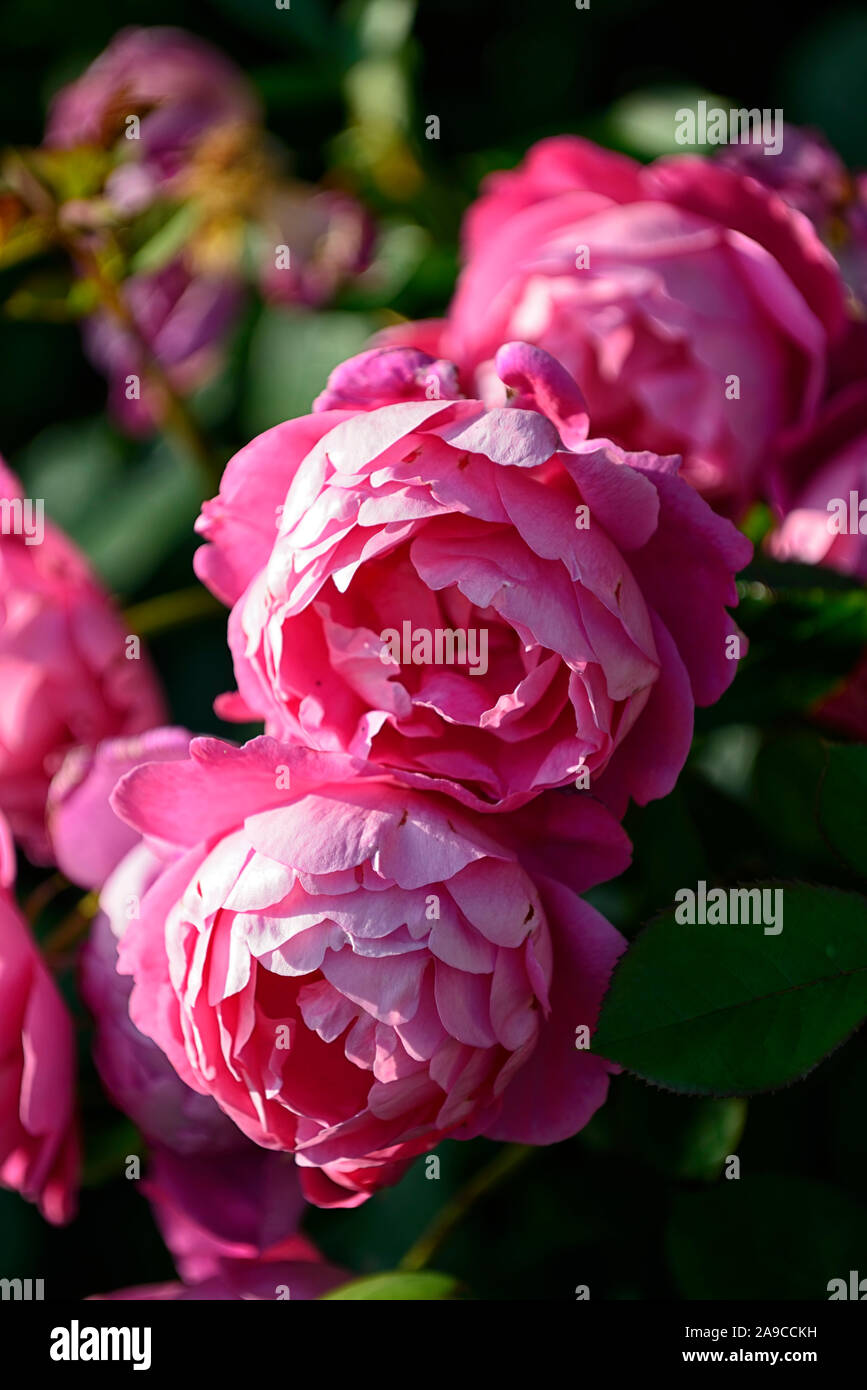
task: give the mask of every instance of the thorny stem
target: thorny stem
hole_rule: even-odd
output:
[[[413,1272],[424,1268],[478,1200],[487,1195],[527,1161],[537,1150],[531,1145],[509,1144],[491,1162],[478,1171],[437,1214],[428,1227],[409,1249],[400,1262],[399,1268]]]
[[[195,586],[143,601],[124,610],[124,616],[130,630],[141,636],[149,637],[181,625],[224,612],[223,606],[203,586]]]
[[[144,372],[162,405],[161,419],[164,430],[196,464],[208,493],[218,490],[223,468],[214,457],[197,423],[171,383],[162,365],[143,336],[133,315],[117,284],[107,275],[94,251],[61,225],[55,200],[20,153],[14,150],[9,157],[16,167],[16,191],[35,214],[48,221],[54,239],[93,284],[103,309],[113,317],[133,341],[144,365]]]

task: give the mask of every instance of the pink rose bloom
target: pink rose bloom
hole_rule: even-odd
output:
[[[108,798],[119,778],[138,765],[186,758],[191,736],[183,729],[164,728],[131,740],[108,740],[95,750],[74,750],[52,784],[49,820],[58,864],[76,869],[75,881],[90,888],[104,883],[100,906],[81,956],[81,994],[95,1021],[94,1057],[98,1072],[113,1102],[136,1123],[151,1147],[151,1161],[143,1187],[182,1278],[188,1285],[231,1273],[237,1260],[318,1260],[317,1252],[297,1231],[304,1204],[293,1158],[254,1146],[215,1102],[183,1082],[160,1047],[137,1029],[129,1016],[130,977],[117,974],[118,943],[145,893],[162,868],[162,861],[111,809]]]
[[[467,217],[464,230],[465,267],[439,343],[432,347],[430,325],[406,325],[388,335],[391,342],[411,343],[458,362],[465,378],[486,381],[499,345],[514,338],[539,344],[565,364],[585,393],[594,430],[627,448],[683,455],[685,477],[718,503],[737,511],[758,494],[766,451],[780,430],[811,419],[823,391],[829,345],[844,327],[844,297],[838,269],[809,222],[755,181],[698,156],[677,156],[645,166],[576,137],[566,136],[539,142],[516,170],[491,175]],[[727,399],[729,377],[739,377],[740,399]]]
[[[306,1208],[293,1156],[260,1148],[237,1131],[234,1151],[216,1155],[204,1151],[192,1161],[163,1146],[156,1147],[143,1189],[153,1205],[154,1216],[184,1282],[195,1283],[221,1275],[240,1261],[318,1260],[316,1249],[297,1229]]]
[[[120,778],[141,763],[185,758],[192,735],[179,727],[160,727],[126,738],[106,739],[94,747],[78,747],[69,752],[51,783],[47,800],[46,823],[51,842],[53,862],[70,881],[88,890],[100,889],[123,858],[140,843],[140,836],[111,810],[109,798]]]
[[[217,1280],[195,1297],[239,1297],[243,1294],[213,1292],[221,1287],[247,1287],[248,1279],[267,1287],[268,1271],[259,1278],[256,1262],[318,1262],[318,1253],[297,1229],[305,1205],[292,1156],[262,1149],[247,1139],[211,1098],[194,1091],[181,1080],[160,1048],[136,1029],[127,1012],[132,980],[116,974],[117,942],[100,915],[85,949],[83,994],[97,1021],[96,1067],[114,1101],[139,1125],[152,1150],[142,1189],[152,1204],[154,1216],[184,1284],[172,1286],[166,1297],[193,1297],[185,1288]],[[318,1288],[319,1271],[298,1270],[302,1284],[292,1297],[316,1296],[299,1292],[309,1273]]]
[[[769,550],[778,559],[825,565],[867,580],[867,505],[859,511],[860,504],[867,501],[867,387],[863,383],[843,391],[827,404],[811,426],[788,438],[781,447],[774,468],[774,496],[782,523],[769,539]]]
[[[297,1231],[305,1206],[292,1156],[261,1149],[237,1133],[236,1151],[225,1155],[200,1152],[193,1161],[157,1146],[143,1187],[182,1281],[123,1290],[104,1296],[109,1299],[225,1300],[234,1298],[312,1300],[351,1277],[348,1272],[325,1263],[315,1246]]]
[[[259,103],[245,74],[210,44],[177,28],[158,27],[123,29],[81,77],[62,89],[51,103],[44,143],[57,149],[89,144],[118,150],[128,158],[113,175],[121,203],[145,206],[157,192],[171,192],[173,178],[183,172],[196,144],[217,125],[254,123],[260,116]],[[128,116],[140,117],[139,138],[129,138]]]
[[[148,1141],[184,1155],[197,1155],[196,1171],[201,1178],[206,1156],[212,1157],[252,1147],[215,1103],[183,1083],[161,1049],[136,1028],[129,1015],[130,978],[117,974],[118,943],[164,863],[153,849],[143,844],[137,831],[113,813],[108,799],[121,777],[140,764],[185,759],[192,736],[183,728],[158,728],[136,738],[106,740],[93,749],[78,748],[68,754],[49,791],[47,818],[53,854],[60,870],[83,888],[100,889],[100,906],[80,955],[80,993],[94,1020],[93,1056],[100,1078],[114,1104],[132,1119]]]
[[[30,544],[27,534],[0,534],[0,805],[31,858],[44,863],[50,853],[44,826],[45,801],[50,780],[70,746],[96,743],[105,736],[137,733],[162,720],[163,706],[157,683],[147,658],[128,660],[125,653],[126,627],[80,553],[61,532],[46,521],[41,543]],[[22,499],[20,483],[0,461],[0,501]]]
[[[195,556],[198,576],[233,609],[228,629],[240,694],[217,703],[224,717],[263,718],[273,736],[345,751],[415,775],[477,806],[511,807],[581,774],[621,814],[630,795],[642,803],[670,792],[689,750],[695,707],[718,700],[736,672],[726,641],[738,631],[725,606],[737,602],[733,576],[752,554],[749,543],[677,477],[678,459],[626,453],[605,439],[587,439],[587,411],[574,383],[556,362],[538,349],[512,343],[497,354],[503,405],[455,398],[455,368],[411,349],[367,352],[336,369],[314,415],[286,422],[257,438],[228,464],[217,500],[205,504],[197,527],[210,543]],[[461,633],[467,651],[445,647]]]
[[[629,843],[615,819],[595,800],[551,793],[515,817],[479,816],[449,799],[400,785],[379,768],[341,754],[319,752],[262,737],[240,748],[212,739],[193,740],[188,761],[139,766],[114,792],[114,807],[168,858],[120,941],[120,970],[134,977],[130,1013],[135,1026],[159,1044],[187,1085],[209,1096],[260,1146],[296,1153],[306,1197],[318,1205],[357,1205],[377,1188],[397,1180],[411,1159],[448,1137],[487,1136],[541,1144],[555,1142],[579,1130],[605,1098],[611,1065],[575,1045],[578,1027],[592,1028],[623,938],[577,894],[624,869]]]
[[[117,972],[118,945],[145,894],[163,866],[150,849],[139,842],[108,879],[100,899],[101,910],[94,920],[80,959],[80,993],[94,1020],[93,1056],[100,1078],[113,1103],[128,1115],[151,1143],[161,1143],[184,1155],[218,1154],[231,1151],[246,1140],[212,1100],[191,1089],[179,1077],[161,1049],[135,1026],[128,1013],[132,982]]]
[[[27,1200],[37,1202],[44,1217],[55,1225],[69,1221],[74,1213],[80,1161],[74,1113],[75,1071],[75,1039],[71,1019],[13,896],[14,856],[8,828],[0,815],[0,1080],[0,1184],[20,1192]]]

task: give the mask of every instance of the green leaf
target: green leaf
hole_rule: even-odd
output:
[[[16,319],[33,319],[48,322],[65,323],[93,313],[97,305],[97,298],[92,282],[85,280],[73,280],[65,271],[39,272],[27,278],[4,303],[4,312],[10,317]]]
[[[809,731],[796,731],[776,737],[772,735],[759,752],[754,768],[750,804],[754,815],[762,825],[773,844],[786,850],[802,866],[791,871],[805,873],[804,862],[823,868],[836,868],[833,856],[821,835],[817,815],[820,784],[826,769],[827,757],[826,745],[817,734]]]
[[[696,113],[699,100],[706,100],[708,107],[720,106],[729,109],[730,102],[701,88],[665,86],[635,91],[615,102],[608,112],[606,122],[607,143],[632,151],[640,158],[650,159],[663,155],[684,153],[684,148],[676,140],[677,123],[675,114],[682,109],[689,109]],[[707,149],[707,146],[697,145],[691,152]]]
[[[0,191],[0,269],[4,269],[19,262],[41,254],[50,247],[52,234],[50,225],[46,220],[30,215],[14,194]]]
[[[592,1150],[616,1154],[667,1175],[683,1179],[710,1181],[720,1176],[728,1156],[737,1151],[746,1122],[747,1102],[739,1098],[688,1097],[658,1090],[624,1075],[613,1083],[607,1104],[597,1112],[581,1135],[581,1142]]]
[[[116,492],[105,497],[98,514],[90,518],[82,537],[83,544],[95,567],[113,592],[124,595],[134,594],[191,532],[201,503],[200,485],[196,476],[165,442],[157,441],[137,467],[129,472]]]
[[[738,1180],[725,1180],[709,1191],[682,1193],[675,1199],[666,1239],[670,1267],[682,1297],[690,1299],[804,1299],[827,1300],[829,1280],[848,1277],[850,1269],[864,1269],[864,1252],[867,1247],[867,1209],[827,1184],[784,1174],[745,1174]]]
[[[774,883],[750,886],[782,891],[782,932],[768,936],[763,925],[687,925],[675,921],[675,907],[668,908],[637,937],[617,966],[593,1041],[593,1051],[619,1063],[642,1078],[672,1090],[699,1094],[742,1095],[784,1086],[808,1072],[855,1030],[867,1014],[867,898],[835,889]]]
[[[122,487],[124,466],[122,445],[101,416],[70,423],[54,425],[42,431],[14,462],[30,497],[46,499],[46,509],[52,520],[82,546],[86,531],[94,518],[103,519],[106,495],[113,489]]]
[[[255,434],[285,420],[309,413],[314,399],[324,388],[330,371],[342,361],[364,349],[376,327],[374,321],[359,314],[338,312],[302,314],[278,309],[264,311],[254,331],[249,353],[249,378],[245,421],[248,433]]]
[[[355,1280],[323,1295],[323,1299],[333,1301],[372,1301],[377,1300],[400,1301],[440,1301],[454,1298],[458,1288],[458,1281],[449,1275],[425,1271],[414,1273],[394,1271]]]
[[[202,499],[196,475],[164,441],[137,447],[122,443],[101,417],[44,430],[16,462],[30,497],[45,499],[49,516],[83,549],[109,590],[124,595],[134,594],[182,541],[189,537]]]
[[[819,817],[820,823],[832,847],[861,875],[867,874],[867,853],[865,849],[864,809],[867,804],[867,745],[832,745],[827,748],[828,760],[819,795]]]
[[[53,191],[59,202],[91,198],[100,193],[113,164],[113,155],[92,145],[81,144],[71,148],[42,148],[15,151],[13,157],[17,159]],[[14,179],[14,168],[11,173]]]
[[[737,1150],[746,1122],[748,1106],[745,1100],[738,1098],[717,1099],[703,1098],[694,1102],[695,1108],[683,1130],[680,1149],[672,1169],[677,1176],[688,1179],[712,1179],[720,1174],[728,1157]]]

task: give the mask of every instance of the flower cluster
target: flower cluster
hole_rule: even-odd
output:
[[[197,578],[226,606],[235,687],[215,702],[223,719],[260,722],[265,732],[241,745],[170,726],[146,657],[129,661],[122,621],[71,544],[50,525],[37,546],[5,524],[22,492],[8,470],[0,471],[0,807],[27,853],[99,898],[80,964],[80,990],[94,1020],[96,1065],[112,1101],[135,1121],[152,1150],[146,1188],[183,1283],[118,1297],[272,1297],[283,1284],[310,1298],[342,1279],[296,1231],[304,1199],[322,1207],[357,1206],[444,1139],[490,1138],[548,1145],[577,1133],[604,1101],[615,1065],[587,1047],[624,938],[582,895],[628,867],[624,812],[670,793],[689,755],[696,709],[721,699],[747,647],[731,612],[752,546],[734,523],[760,499],[774,510],[773,553],[867,576],[858,498],[867,488],[867,402],[850,287],[823,236],[848,186],[829,152],[804,142],[766,184],[761,157],[676,157],[645,166],[567,136],[537,145],[519,169],[491,177],[465,222],[463,271],[445,320],[403,325],[334,370],[307,414],[271,428],[234,455],[198,520]],[[316,301],[336,282],[361,225],[351,203],[300,197],[255,163],[260,115],[242,76],[209,48],[170,31],[128,31],[53,105],[47,145],[110,150],[100,217],[194,201],[200,218],[180,257],[127,281],[123,292],[138,338],[101,316],[90,320],[89,349],[120,388],[144,340],[184,388],[199,380],[236,293],[219,251],[252,209],[275,230],[299,218],[317,251],[280,284],[263,269],[268,293]],[[60,1222],[73,1209],[77,1161],[71,1027],[49,971],[12,896],[13,860],[4,825],[0,898],[0,995],[4,1068],[0,1177]],[[220,199],[242,165],[249,175],[244,208]],[[834,498],[847,499],[837,532],[827,525]]]

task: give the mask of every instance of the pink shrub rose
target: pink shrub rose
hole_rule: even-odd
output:
[[[316,1248],[297,1231],[305,1206],[295,1162],[290,1154],[271,1151],[253,1144],[236,1129],[236,1143],[232,1152],[181,1155],[163,1146],[156,1147],[143,1188],[152,1205],[156,1220],[181,1276],[188,1284],[217,1276],[240,1261],[317,1260]]]
[[[81,995],[94,1021],[93,1056],[101,1080],[113,1102],[134,1121],[149,1143],[166,1152],[196,1158],[200,1183],[209,1164],[246,1150],[257,1151],[213,1101],[184,1084],[162,1050],[136,1028],[128,1013],[132,981],[117,971],[118,944],[131,920],[138,916],[140,902],[163,868],[163,861],[132,827],[113,813],[109,799],[119,779],[140,764],[185,759],[192,736],[183,728],[156,728],[136,738],[106,740],[93,749],[78,748],[69,753],[50,787],[47,818],[53,853],[60,870],[81,887],[100,890],[100,909],[92,923],[79,960]]]
[[[118,943],[126,924],[125,911],[136,895],[143,894],[158,873],[159,864],[145,846],[131,852],[107,886],[100,913],[95,918],[80,958],[80,993],[94,1020],[93,1058],[102,1083],[114,1104],[130,1117],[151,1144],[161,1144],[181,1154],[218,1156],[248,1143],[212,1100],[183,1083],[159,1046],[140,1032],[129,1016],[130,979],[117,973]]]
[[[93,1056],[100,1077],[112,1101],[134,1121],[149,1142],[181,1154],[213,1157],[250,1144],[211,1099],[189,1088],[179,1077],[159,1047],[136,1028],[129,1016],[130,979],[117,973],[118,943],[146,892],[162,868],[162,861],[141,839],[140,834],[114,814],[108,801],[119,779],[141,763],[185,758],[192,737],[186,730],[171,727],[155,729],[135,738],[105,740],[94,749],[76,748],[67,755],[49,790],[47,818],[53,855],[62,872],[81,887],[100,891],[100,909],[93,921],[79,959],[80,991],[94,1021]]]
[[[218,1104],[258,1145],[296,1153],[306,1197],[319,1205],[356,1205],[377,1188],[398,1179],[410,1159],[451,1135],[553,1143],[579,1130],[605,1098],[611,1065],[576,1046],[576,1028],[593,1026],[610,971],[624,943],[616,931],[576,894],[626,867],[629,842],[609,812],[590,798],[551,793],[513,817],[478,816],[449,799],[397,784],[382,769],[342,754],[319,752],[262,737],[240,748],[212,739],[195,739],[187,761],[145,765],[126,775],[114,793],[114,807],[159,850],[166,862],[120,941],[120,970],[135,980],[129,1012],[136,1027],[160,1045],[183,1080]]]
[[[60,866],[85,887],[102,886],[101,902],[80,959],[81,993],[95,1020],[94,1061],[111,1100],[136,1123],[150,1146],[150,1161],[142,1187],[182,1279],[189,1285],[231,1276],[238,1261],[319,1259],[315,1250],[297,1230],[304,1204],[293,1158],[253,1145],[211,1098],[192,1089],[178,1076],[162,1049],[137,1029],[128,1014],[132,980],[117,973],[118,944],[146,892],[159,873],[163,862],[111,808],[108,799],[119,777],[138,765],[186,758],[191,736],[183,729],[165,727],[131,740],[108,740],[95,750],[74,750],[52,784],[50,822],[55,853]]]
[[[61,532],[46,521],[42,541],[31,545],[26,534],[0,534],[0,806],[31,858],[44,862],[50,855],[43,819],[49,781],[71,745],[96,743],[106,736],[137,733],[162,720],[164,707],[148,658],[127,660],[125,650],[126,630],[121,618],[91,572],[85,559]],[[0,461],[0,500],[20,505],[22,494],[18,481]]]
[[[587,439],[587,412],[573,381],[545,352],[514,343],[497,354],[503,404],[491,408],[456,396],[454,367],[410,349],[386,349],[362,354],[336,369],[314,415],[289,421],[256,438],[227,465],[218,499],[205,505],[197,527],[209,542],[195,557],[198,576],[233,609],[228,630],[240,694],[217,703],[224,717],[265,718],[268,733],[372,759],[448,789],[469,804],[510,807],[583,774],[619,813],[630,795],[642,803],[670,792],[690,747],[694,706],[715,702],[731,681],[737,664],[727,643],[738,631],[725,607],[737,602],[733,576],[751,554],[749,543],[677,477],[677,459],[625,453],[607,440]],[[465,659],[445,644],[464,634]]]
[[[79,1147],[74,1115],[75,1039],[71,1019],[11,892],[14,875],[14,856],[9,830],[0,815],[0,1080],[0,1184],[19,1191],[26,1199],[37,1203],[46,1219],[55,1224],[65,1223],[74,1215],[79,1168]]]
[[[685,477],[717,503],[737,511],[758,494],[766,451],[780,430],[809,420],[816,410],[826,379],[828,349],[844,328],[844,295],[837,266],[808,221],[750,178],[695,155],[661,159],[646,167],[577,137],[565,136],[539,142],[516,170],[491,175],[465,221],[465,266],[437,347],[432,346],[432,325],[403,325],[388,337],[456,360],[466,381],[486,379],[499,345],[514,338],[534,342],[556,356],[576,378],[587,400],[594,431],[626,448],[683,454]],[[739,378],[739,398],[734,398],[731,376]]]
[[[192,735],[179,727],[158,727],[130,737],[105,739],[95,747],[78,747],[69,751],[50,785],[47,801],[46,820],[54,862],[69,880],[88,890],[101,889],[118,864],[140,841],[140,836],[111,810],[109,799],[118,780],[140,763],[184,758]]]
[[[156,1147],[143,1188],[182,1281],[125,1290],[102,1296],[109,1299],[160,1299],[185,1300],[273,1299],[310,1300],[349,1279],[349,1273],[324,1262],[316,1247],[297,1230],[305,1205],[292,1156],[261,1149],[237,1133],[236,1151],[222,1155],[203,1151],[195,1156],[181,1156],[161,1146]]]

